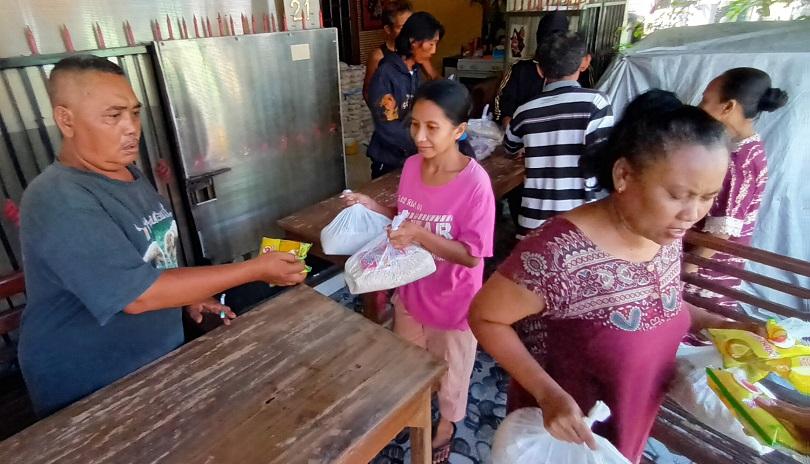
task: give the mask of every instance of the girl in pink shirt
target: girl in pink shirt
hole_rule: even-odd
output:
[[[464,133],[471,105],[469,93],[463,85],[447,79],[426,84],[417,92],[412,114],[411,134],[419,153],[406,160],[399,185],[397,209],[383,207],[365,195],[351,194],[348,203],[361,203],[371,209],[392,217],[398,212],[409,210],[409,220],[397,230],[389,233],[390,243],[400,248],[415,244],[420,245],[434,255],[437,269],[434,274],[398,289],[395,301],[394,331],[404,338],[425,348],[448,364],[448,373],[443,377],[438,396],[441,416],[433,438],[434,463],[448,462],[456,422],[462,420],[466,414],[468,388],[475,359],[477,342],[468,325],[467,318],[471,301],[482,285],[484,258],[492,256],[495,214],[495,200],[488,174],[475,160],[461,153],[458,142]]]

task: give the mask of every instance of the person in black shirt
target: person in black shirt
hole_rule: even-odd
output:
[[[544,80],[539,71],[536,53],[533,59],[523,60],[516,62],[505,75],[499,88],[494,107],[494,115],[497,121],[501,121],[502,126],[506,127],[513,116],[516,109],[521,105],[537,97],[543,90]],[[536,35],[536,39],[538,48],[550,35],[556,32],[566,32],[568,28],[568,18],[565,12],[555,11],[547,14],[541,18]]]
[[[545,81],[541,74],[538,62],[536,51],[534,59],[521,60],[513,64],[502,79],[494,105],[494,117],[505,129],[508,125],[518,107],[538,97],[543,90]],[[543,16],[539,22],[536,34],[537,48],[555,32],[568,32],[569,22],[566,13],[561,11],[554,11]],[[517,225],[522,199],[522,187],[518,187],[506,195],[512,221]]]

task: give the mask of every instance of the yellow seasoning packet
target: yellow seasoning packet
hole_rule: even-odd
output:
[[[803,454],[810,454],[810,444],[792,436],[780,421],[755,403],[756,398],[765,394],[759,387],[732,373],[722,369],[706,368],[708,385],[740,422],[747,433],[765,445],[770,446],[782,446],[796,451]]]
[[[709,329],[709,333],[715,345],[723,357],[724,361],[724,368],[737,367],[743,364],[761,360],[769,360],[786,358],[798,356],[810,356],[810,345],[796,344],[789,348],[780,348],[761,336],[747,331],[731,329]]]
[[[301,261],[305,260],[313,244],[289,240],[271,238],[263,237],[260,246],[260,253],[263,254],[276,251],[290,253],[296,256]],[[311,266],[306,266],[304,273],[308,273],[312,271]]]
[[[271,238],[263,237],[261,241],[260,248],[260,254],[265,254],[271,252],[280,251],[280,247],[281,239],[275,239]]]
[[[800,392],[805,395],[810,395],[810,356],[797,356],[795,357],[778,359],[758,362],[756,368],[766,373],[773,372],[786,379]]]

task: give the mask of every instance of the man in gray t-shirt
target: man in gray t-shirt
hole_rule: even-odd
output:
[[[133,163],[137,158],[141,131],[139,114],[141,105],[120,67],[105,59],[83,54],[62,60],[52,71],[48,90],[54,110],[54,119],[64,138],[58,160],[27,187],[21,205],[21,241],[28,299],[20,331],[19,361],[37,414],[45,416],[105,386],[170,352],[183,342],[180,307],[186,307],[193,319],[200,321],[202,312],[225,313],[227,322],[236,315],[212,299],[213,294],[250,281],[263,281],[278,285],[293,285],[304,280],[304,265],[288,253],[270,253],[240,264],[177,269],[178,230],[170,209]]]

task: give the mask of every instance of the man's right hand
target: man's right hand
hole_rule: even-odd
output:
[[[288,286],[295,285],[302,282],[306,277],[305,267],[304,263],[291,253],[283,252],[270,252],[260,255],[254,259],[261,280],[271,285],[284,286]]]
[[[756,399],[756,403],[763,409],[771,414],[780,421],[797,440],[810,440],[810,408],[804,408],[779,400],[772,400],[763,396]]]

